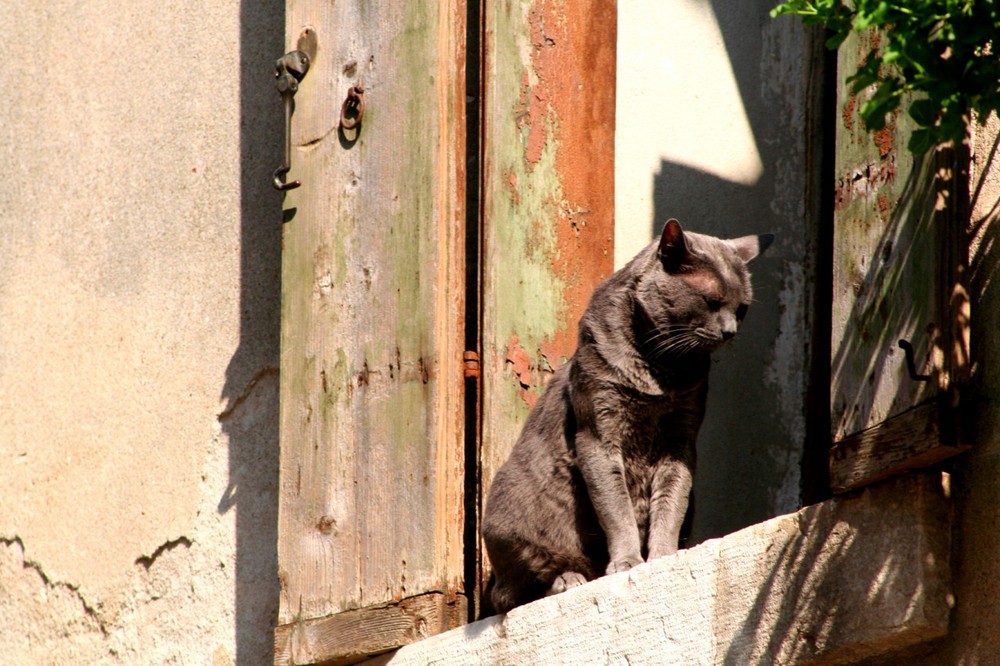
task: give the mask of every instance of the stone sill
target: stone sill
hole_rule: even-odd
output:
[[[469,664],[620,664],[639,665],[848,664],[946,635],[952,599],[950,588],[950,503],[941,474],[928,472],[897,478],[867,489],[770,520],[620,574],[605,577],[566,592],[421,641],[365,662],[370,665],[413,666]]]

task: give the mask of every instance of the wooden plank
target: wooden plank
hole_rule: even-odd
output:
[[[280,625],[302,622],[435,590],[450,594],[461,589],[464,521],[463,344],[464,286],[465,0],[408,3],[334,3],[318,0],[288,2],[287,23],[289,49],[308,28],[319,42],[315,59],[295,98],[291,179],[300,179],[303,186],[287,193],[283,229],[279,525]],[[350,85],[363,85],[366,110],[359,132],[339,129],[340,109]]]
[[[831,489],[834,493],[846,492],[905,472],[930,466],[968,450],[968,445],[942,443],[940,416],[943,406],[937,401],[933,401],[914,408],[902,414],[835,443],[830,452],[830,467]]]
[[[575,350],[577,323],[595,286],[613,270],[615,56],[617,15],[615,0],[583,0],[567,4],[540,0],[486,1],[483,5],[484,33],[482,335],[482,398],[481,487],[485,494],[496,470],[506,460],[528,412],[552,374]]]
[[[431,593],[405,599],[397,603],[345,612],[317,620],[307,620],[277,627],[275,634],[275,666],[302,666],[314,664],[337,666],[352,664],[372,655],[377,655],[458,626],[465,622],[466,604],[465,598],[437,593]]]

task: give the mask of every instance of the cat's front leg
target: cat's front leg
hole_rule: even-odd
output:
[[[650,507],[650,520],[647,544],[648,559],[650,560],[676,553],[678,548],[680,532],[688,506],[693,479],[692,470],[688,464],[678,460],[668,459],[660,463],[654,474],[651,486]]]
[[[639,533],[634,511],[626,483],[623,460],[620,451],[606,444],[590,431],[580,430],[576,437],[576,462],[584,479],[591,502],[607,541],[609,556],[609,563],[606,570],[608,574],[627,570],[643,562]]]

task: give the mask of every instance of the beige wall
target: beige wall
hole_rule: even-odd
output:
[[[273,85],[273,60],[282,50],[283,3],[143,2],[4,3],[0,8],[0,75],[8,101],[0,109],[0,463],[0,642],[4,663],[198,663],[267,663],[275,599],[276,388],[280,196],[270,188],[270,172],[279,157],[280,102]]]

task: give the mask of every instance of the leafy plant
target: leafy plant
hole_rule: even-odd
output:
[[[874,92],[861,106],[860,115],[868,131],[877,131],[885,127],[886,115],[896,110],[908,92],[908,112],[919,128],[912,133],[908,147],[913,153],[922,154],[938,143],[961,143],[973,115],[983,124],[990,113],[1000,109],[1000,44],[993,45],[994,36],[1000,35],[1000,13],[994,0],[855,0],[850,4],[837,0],[788,0],[771,11],[773,17],[788,14],[798,15],[806,25],[824,26],[829,32],[827,48],[838,48],[851,32],[874,28],[882,33],[881,48],[872,50],[857,71],[847,79],[855,93],[874,85]]]

